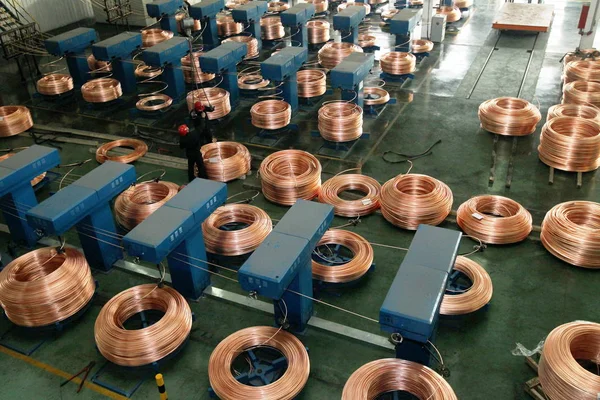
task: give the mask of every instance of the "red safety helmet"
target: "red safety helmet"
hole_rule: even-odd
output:
[[[183,136],[187,136],[187,135],[189,132],[189,128],[187,125],[183,124],[178,127],[178,131],[179,135],[183,137]]]
[[[205,110],[205,106],[199,101],[197,101],[196,103],[195,101],[194,107],[195,111],[199,113],[199,112],[203,112]]]

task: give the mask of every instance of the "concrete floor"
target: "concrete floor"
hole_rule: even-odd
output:
[[[325,179],[341,170],[362,165],[363,172],[383,182],[407,170],[407,164],[388,164],[380,157],[385,149],[418,154],[441,138],[432,155],[416,161],[412,172],[431,175],[447,183],[454,192],[454,209],[471,196],[487,193],[509,196],[530,210],[538,226],[547,210],[559,202],[578,199],[599,201],[600,187],[595,173],[584,174],[582,189],[576,189],[575,175],[557,171],[553,187],[547,184],[548,168],[536,158],[541,124],[534,136],[520,139],[515,157],[512,188],[506,189],[504,184],[512,142],[500,139],[496,183],[490,187],[488,181],[493,136],[480,130],[476,107],[484,100],[504,95],[516,96],[522,86],[522,97],[541,105],[542,114],[560,99],[561,57],[579,43],[576,27],[581,2],[555,2],[556,12],[551,32],[537,36],[491,31],[491,20],[501,1],[478,1],[467,20],[459,23],[459,33],[450,35],[418,67],[415,80],[400,87],[389,82],[386,87],[399,104],[387,107],[379,117],[365,119],[365,131],[372,133],[369,139],[361,140],[347,152],[323,148],[323,140],[308,133],[316,127],[315,106],[299,113],[292,121],[300,126],[300,133],[284,132],[275,137],[266,137],[246,123],[253,100],[246,100],[219,128],[218,138],[246,142],[253,155],[254,172],[261,159],[273,149],[299,148],[320,154]],[[599,320],[594,301],[599,278],[595,272],[571,267],[547,253],[535,233],[519,245],[493,246],[471,257],[488,270],[494,284],[494,295],[489,308],[457,322],[441,322],[436,343],[451,373],[448,380],[460,399],[528,399],[521,386],[534,375],[521,358],[510,354],[517,341],[532,349],[557,325],[574,320]],[[87,386],[78,396],[74,384],[60,388],[61,373],[75,373],[93,359],[102,366],[103,360],[94,347],[93,324],[102,304],[121,290],[149,280],[116,269],[108,274],[95,274],[100,291],[88,313],[61,335],[44,343],[30,358],[19,358],[0,347],[0,376],[4,376],[0,399],[40,399],[103,398],[107,395]],[[208,399],[207,362],[214,347],[226,336],[244,327],[272,324],[271,316],[208,297],[190,305],[197,316],[189,342],[178,356],[162,368],[170,399]],[[339,399],[344,383],[353,371],[365,363],[375,359],[394,356],[392,352],[311,328],[301,339],[310,350],[311,376],[299,399]],[[31,105],[36,123],[125,136],[134,135],[133,125],[121,122],[127,113],[126,106],[97,118],[76,116],[71,105],[54,109],[29,95],[26,86],[19,83],[14,64],[0,64],[3,103]],[[326,295],[323,300],[375,319],[390,284],[404,255],[403,251],[374,246],[376,269],[358,286],[338,297]],[[406,247],[414,234],[393,227],[378,214],[373,214],[351,229],[375,243]],[[168,118],[138,130],[153,137],[151,151],[167,151],[169,155],[183,156],[174,144],[174,128],[186,113],[180,109]],[[378,325],[316,303],[317,316],[380,335]],[[91,157],[90,144],[59,143],[63,164]],[[126,388],[138,382],[136,372],[108,371],[106,379]],[[235,181],[228,185],[229,195],[260,187],[254,174],[244,181]],[[253,202],[278,220],[287,209],[269,203],[260,195]],[[153,380],[146,381],[135,394],[135,398],[159,398]],[[6,342],[24,348],[36,342],[11,331],[5,337]],[[10,148],[33,143],[28,135],[5,139],[2,147]],[[168,167],[165,179],[179,183],[185,182],[185,171]],[[238,286],[217,276],[213,280],[214,286],[241,293]],[[138,175],[158,168],[154,165],[137,162]],[[72,172],[81,176],[96,166],[94,161]],[[530,50],[534,50],[530,67],[522,84]],[[59,187],[55,182],[41,194],[42,198]],[[458,230],[451,217],[441,226]],[[492,47],[496,49],[477,82]],[[3,250],[10,237],[4,233],[0,238]],[[9,329],[9,323],[2,318],[0,332]],[[70,234],[68,244],[77,245],[77,238]],[[348,221],[336,217],[333,227]],[[375,83],[378,69],[367,82]],[[462,251],[473,245],[465,240]],[[379,30],[377,17],[370,22]]]

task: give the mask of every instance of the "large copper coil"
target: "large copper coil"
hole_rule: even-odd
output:
[[[219,36],[225,37],[241,33],[245,29],[242,23],[235,22],[232,17],[233,16],[221,14],[217,18],[217,31]]]
[[[66,320],[74,315],[84,307],[91,299],[95,291],[95,284],[88,264],[83,254],[74,248],[67,247],[61,252],[52,247],[45,247],[27,253],[9,263],[0,273],[0,304],[9,320],[18,326],[31,327],[42,327]]]
[[[563,59],[563,67],[565,67],[569,62],[579,60],[585,60],[594,59],[600,56],[600,52],[593,48],[591,49],[577,49],[576,51],[567,53]]]
[[[388,92],[382,88],[378,87],[364,87],[364,104],[370,106],[377,106],[387,104],[390,100],[390,96]]]
[[[400,10],[396,9],[390,9],[382,11],[381,15],[381,19],[384,21],[388,21],[394,17]]]
[[[281,17],[277,16],[268,16],[261,18],[260,22],[261,30],[261,38],[265,40],[271,40],[280,39],[285,36],[285,31],[283,26],[281,22]]]
[[[382,71],[391,75],[400,75],[409,74],[415,71],[416,67],[416,57],[411,53],[392,51],[382,55],[379,61],[380,65]]]
[[[318,197],[320,202],[333,205],[335,214],[339,216],[350,217],[364,216],[375,212],[380,206],[380,199],[381,185],[374,179],[368,176],[360,174],[341,174],[333,177],[323,183]],[[353,191],[365,194],[362,198],[354,200],[341,199],[340,194],[346,191]]]
[[[238,76],[238,85],[239,89],[246,90],[256,90],[267,87],[271,81],[265,79],[258,73],[250,73],[244,74],[240,73]]]
[[[537,124],[542,118],[539,109],[529,102],[522,99],[510,97],[502,97],[485,101],[480,104],[478,114],[481,124],[482,129],[492,133],[508,136],[523,136],[531,134],[536,130]]]
[[[246,147],[240,143],[224,141],[222,142],[216,142],[203,145],[200,150],[207,175],[209,179],[224,182],[228,182],[245,175],[250,171],[251,165],[251,157],[250,153]]]
[[[424,1],[422,0],[409,0],[409,5],[413,7],[422,7],[424,3]]]
[[[142,48],[148,48],[172,38],[174,36],[173,32],[160,29],[156,28],[149,29],[145,29],[141,31],[142,37]]]
[[[155,78],[163,74],[163,70],[162,68],[150,66],[143,63],[141,63],[136,66],[134,73],[136,77],[141,79],[148,80]]]
[[[291,206],[299,199],[311,200],[318,195],[321,185],[321,165],[315,156],[307,152],[299,150],[283,150],[274,153],[266,157],[262,162],[259,169],[259,174],[261,178],[262,192],[266,199],[274,203]]]
[[[547,121],[557,117],[567,116],[568,117],[577,117],[586,119],[593,120],[600,123],[600,109],[592,106],[580,104],[560,104],[552,106],[548,109]]]
[[[600,108],[600,83],[596,82],[575,81],[564,85],[563,90],[563,97],[562,104],[590,104]]]
[[[309,0],[305,1],[308,3],[312,3],[314,5],[315,9],[315,14],[318,14],[323,13],[327,11],[329,7],[329,3],[328,0]]]
[[[427,175],[414,174],[399,175],[387,181],[382,187],[380,199],[381,205],[381,212],[385,219],[394,225],[404,229],[416,230],[420,224],[437,225],[443,222],[450,213],[453,201],[453,194],[449,187],[442,182]]]
[[[329,41],[330,37],[330,24],[328,21],[320,20],[311,20],[306,23],[308,40],[309,44],[320,44]]]
[[[216,87],[212,87],[208,88],[202,88],[188,92],[186,99],[188,111],[192,111],[196,102],[200,102],[203,106],[212,106],[215,110],[206,113],[209,120],[219,119],[229,114],[231,110],[230,97],[229,92],[224,89]]]
[[[342,400],[374,400],[383,394],[396,391],[405,391],[422,400],[457,400],[457,397],[449,384],[437,373],[428,367],[418,363],[396,358],[374,360],[362,366],[353,373],[345,384],[342,395]]]
[[[43,172],[43,173],[37,176],[30,181],[32,187],[33,186],[34,186],[41,182],[46,176],[46,172]],[[1,156],[0,157],[0,162],[9,158],[15,155],[17,153],[8,153]]]
[[[474,261],[466,257],[461,256],[457,256],[453,269],[460,272],[468,277],[472,284],[466,291],[455,294],[445,294],[440,308],[440,315],[462,315],[471,313],[476,311],[488,304],[492,297],[493,291],[492,281],[486,270]]]
[[[85,101],[92,103],[106,103],[117,99],[123,95],[121,84],[118,80],[111,78],[98,78],[89,81],[82,85],[81,90],[82,96]]]
[[[457,0],[454,2],[454,6],[460,10],[468,8],[472,6],[473,4],[473,0]]]
[[[457,224],[466,234],[479,239],[486,243],[493,244],[508,244],[520,242],[527,238],[532,229],[532,218],[530,213],[521,205],[515,201],[506,197],[495,195],[482,195],[473,197],[460,205],[457,211]]]
[[[436,14],[442,15],[446,15],[446,20],[449,24],[450,23],[458,21],[462,18],[462,14],[459,8],[455,6],[441,6],[436,12]]]
[[[202,223],[203,236],[207,251],[211,253],[226,256],[236,256],[250,253],[260,246],[260,245],[272,230],[272,222],[268,214],[263,210],[255,206],[244,204],[228,204],[218,208]],[[231,230],[224,230],[223,227],[232,224],[243,224],[244,228]]]
[[[600,60],[580,60],[578,61],[573,61],[566,64],[564,75],[564,82],[569,83],[575,81],[600,82]]]
[[[136,139],[121,139],[106,143],[99,147],[96,152],[96,161],[103,164],[106,160],[111,161],[125,163],[130,163],[135,161],[145,155],[148,150],[148,146],[143,141]],[[109,155],[109,151],[116,148],[128,148],[134,151],[124,155]]]
[[[368,34],[364,33],[366,34],[359,34],[358,37],[358,45],[363,48],[366,48],[373,47],[376,45],[377,37],[374,35]]]
[[[411,50],[413,54],[427,53],[428,52],[432,51],[434,47],[434,43],[432,41],[423,39],[416,39],[411,42]]]
[[[127,230],[131,230],[142,222],[164,204],[178,193],[179,189],[179,185],[171,182],[163,181],[157,182],[145,182],[132,186],[117,196],[114,206],[115,219],[119,225]]]
[[[327,88],[326,85],[326,75],[324,71],[316,69],[299,70],[297,74],[298,92],[298,97],[304,98],[308,98],[320,96],[326,93]]]
[[[579,361],[588,360],[595,364],[600,363],[600,324],[584,321],[575,321],[558,326],[552,331],[545,340],[538,371],[539,379],[545,394],[551,400],[596,400],[600,389],[600,376],[585,369]]]
[[[165,94],[155,94],[157,95],[148,96],[144,97],[136,102],[136,109],[143,111],[152,112],[162,110],[167,108],[171,106],[173,101],[171,97]]]
[[[259,53],[258,50],[258,42],[256,38],[250,36],[244,35],[234,36],[223,40],[223,42],[232,42],[245,43],[247,47],[247,50],[245,58],[248,59],[257,57]]]
[[[251,0],[228,0],[225,5],[227,9],[233,9],[237,8],[242,5],[246,4]]]
[[[163,359],[183,345],[190,333],[192,325],[192,315],[190,307],[182,295],[174,289],[167,286],[159,287],[155,284],[144,284],[124,290],[109,300],[102,308],[96,320],[94,328],[95,341],[99,352],[108,360],[115,364],[129,367],[144,366]],[[150,310],[158,311],[165,314],[160,319],[150,326],[140,329],[126,329],[124,325],[126,321],[138,313]]]
[[[312,260],[312,273],[313,279],[331,283],[345,283],[357,280],[367,273],[373,264],[374,253],[372,247],[368,241],[361,236],[351,231],[336,229],[328,229],[316,246],[335,246],[340,245],[346,248],[352,252],[352,259],[345,263],[338,263],[334,261],[335,265],[331,266],[322,263],[328,261],[328,254],[318,253],[319,257],[319,261]]]
[[[250,111],[252,125],[259,128],[270,130],[274,130],[282,128],[290,124],[292,111],[290,104],[282,100],[263,100],[253,105]]]
[[[347,3],[349,2],[345,2],[338,5],[337,10],[339,12],[351,6],[361,6],[365,8],[365,11],[366,15],[370,14],[371,12],[371,7],[368,3],[364,2],[355,2]]]
[[[353,103],[342,101],[336,101],[325,104],[318,110],[318,127],[320,135],[326,140],[333,142],[346,142],[359,139],[363,132],[363,109],[359,106]]]
[[[332,69],[340,63],[345,58],[354,52],[364,53],[360,46],[350,43],[343,42],[339,43],[331,42],[327,42],[318,52],[318,61],[321,66],[328,69]]]
[[[33,121],[30,110],[24,106],[0,106],[0,137],[7,137],[16,135],[26,131],[33,126]]]
[[[289,9],[290,5],[286,2],[280,1],[271,1],[269,2],[268,3],[268,12],[273,13],[278,13]]]
[[[215,74],[203,72],[200,67],[200,59],[204,53],[202,52],[193,52],[191,56],[189,54],[182,58],[181,57],[181,62],[185,83],[202,83],[207,82],[215,78]],[[193,58],[193,65],[192,63],[191,58]]]
[[[93,54],[90,54],[87,58],[88,69],[89,68],[91,72],[108,72],[112,71],[112,66],[110,62],[96,60],[96,59]]]
[[[570,264],[585,268],[600,268],[600,203],[585,201],[571,201],[556,205],[547,213],[542,223],[540,237],[543,245],[553,255]]]
[[[72,77],[70,75],[62,74],[50,74],[44,76],[36,82],[36,87],[38,92],[43,95],[49,96],[60,95],[73,90],[74,86]]]
[[[177,22],[177,27],[178,31],[180,34],[184,34],[185,32],[183,25],[183,21],[186,17],[186,14],[182,12],[175,15],[175,18]],[[200,20],[194,19],[193,25],[192,28],[192,32],[196,32],[201,30],[202,29]]]

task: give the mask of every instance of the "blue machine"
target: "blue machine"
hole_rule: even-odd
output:
[[[142,47],[142,37],[140,32],[124,32],[115,36],[97,43],[92,46],[92,53],[97,60],[106,61],[111,61],[112,69],[115,78],[120,81],[124,93],[129,94],[136,91],[136,80],[134,68],[134,64],[132,61],[132,53]]]
[[[92,267],[104,271],[109,271],[117,260],[121,259],[123,255],[110,206],[110,201],[136,181],[136,175],[134,167],[130,165],[111,161],[107,161],[27,212],[27,219],[32,226],[41,230],[46,234],[62,235],[72,227],[76,227],[87,260]]]
[[[178,23],[175,17],[179,10],[183,9],[184,1],[182,0],[155,0],[146,4],[147,14],[152,18],[160,20],[161,29],[173,32],[176,36],[178,32]]]
[[[422,7],[418,9],[414,8],[404,8],[397,13],[390,21],[390,32],[396,36],[396,44],[395,51],[409,52],[411,48],[412,34],[415,28],[422,18],[423,11]]]
[[[428,365],[430,360],[430,351],[426,347],[428,342],[433,342],[438,319],[440,306],[444,295],[449,275],[453,268],[462,234],[456,231],[425,225],[420,225],[392,284],[381,308],[379,320],[382,330],[392,333],[392,337],[396,343],[396,357],[413,361]]]
[[[206,287],[210,285],[210,275],[207,264],[197,266],[207,260],[201,226],[203,222],[215,209],[226,201],[227,195],[227,186],[223,183],[197,178],[190,183],[175,196],[152,214],[123,238],[123,244],[129,255],[139,257],[146,261],[157,264],[167,258],[173,285],[184,297],[195,299],[199,298]]]
[[[234,21],[243,23],[245,27],[245,31],[251,34],[257,41],[258,50],[260,53],[262,46],[260,20],[263,15],[266,14],[268,6],[266,1],[251,1],[236,8],[231,11],[232,17]]]
[[[219,45],[220,41],[218,36],[217,23],[216,18],[218,13],[225,8],[225,4],[224,0],[203,0],[202,2],[189,7],[189,15],[193,18],[202,22],[205,26],[203,29],[202,36],[203,44],[208,47],[214,47]]]
[[[344,58],[334,69],[332,69],[330,75],[332,88],[341,88],[341,100],[353,101],[362,108],[364,104],[364,98],[363,81],[369,73],[374,64],[374,55],[365,53],[351,53],[348,57]]]
[[[304,62],[306,62],[308,53],[307,49],[303,47],[285,47],[274,55],[261,63],[261,73],[264,79],[268,79],[274,82],[276,87],[282,82],[281,88],[284,100],[290,105],[293,113],[297,112],[298,106],[298,95],[297,72],[301,67]]]
[[[14,242],[25,242],[30,248],[38,241],[39,237],[35,231],[28,224],[25,216],[27,211],[38,204],[35,194],[30,181],[42,173],[57,166],[61,161],[57,149],[34,145],[1,162],[0,163],[0,206]]]
[[[313,290],[311,254],[333,219],[333,206],[304,200],[298,200],[277,224],[273,230],[242,266],[238,272],[238,279],[243,289],[274,300],[275,320],[278,325],[288,324],[292,331],[301,332],[305,330],[313,311],[312,299],[303,296],[313,297]]]
[[[75,86],[79,88],[91,78],[90,71],[84,51],[88,47],[98,40],[97,32],[93,29],[89,28],[77,28],[72,30],[52,37],[44,41],[45,48],[51,54],[60,57],[66,56],[67,65]]]
[[[314,16],[315,12],[314,4],[310,3],[299,3],[280,14],[281,22],[284,27],[290,27],[292,34],[291,38],[292,42],[298,42],[301,47],[307,47],[308,45],[306,22]]]
[[[219,86],[228,91],[230,95],[230,102],[233,107],[238,103],[239,95],[239,90],[237,80],[237,72],[236,68],[237,64],[243,60],[247,52],[247,46],[245,43],[233,42],[227,42],[203,54],[200,60],[200,67],[203,72],[222,75],[223,78]]]
[[[174,101],[178,101],[184,97],[186,93],[184,76],[181,68],[181,59],[189,52],[190,46],[188,39],[181,37],[174,37],[147,49],[142,54],[143,60],[147,65],[158,68],[164,68],[162,75],[165,82],[168,86],[165,91]]]
[[[341,33],[341,38],[342,42],[357,44],[358,40],[359,25],[364,19],[366,15],[366,9],[362,6],[350,6],[333,16],[333,24],[334,30],[339,30]]]

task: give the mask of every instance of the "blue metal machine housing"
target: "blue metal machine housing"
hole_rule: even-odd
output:
[[[170,31],[177,35],[178,31],[177,21],[175,17],[178,11],[182,9],[184,4],[184,0],[155,0],[145,5],[147,14],[152,18],[160,19],[160,23],[161,29]]]
[[[339,30],[341,33],[342,39],[341,37],[342,42],[357,44],[358,42],[358,26],[364,19],[366,15],[366,9],[362,6],[350,6],[333,16],[333,24],[334,30]]]
[[[220,12],[225,8],[225,0],[203,0],[202,2],[189,7],[189,13],[191,17],[202,22],[206,26],[203,28],[202,35],[203,45],[211,48],[219,45],[220,41],[218,35],[216,16]]]
[[[244,43],[234,42],[227,42],[203,54],[200,60],[200,67],[203,72],[216,74],[220,74],[223,78],[219,86],[226,90],[230,93],[230,100],[232,107],[238,103],[239,95],[239,90],[237,80],[237,72],[236,67],[238,63],[242,61],[246,54],[248,46]]]
[[[165,92],[168,95],[175,101],[182,99],[186,93],[185,82],[182,69],[180,68],[181,64],[181,59],[189,52],[190,46],[188,39],[181,37],[175,37],[160,43],[145,50],[142,54],[143,61],[150,66],[164,69],[162,76],[168,86]]]
[[[299,43],[300,47],[308,47],[307,29],[306,24],[315,14],[315,6],[311,3],[300,3],[291,7],[287,10],[281,13],[280,14],[281,22],[284,27],[290,27],[292,32],[291,41],[294,46],[294,42]]]
[[[142,35],[138,32],[124,32],[92,45],[92,53],[97,60],[106,61],[110,61],[112,65],[112,70],[115,78],[120,81],[124,93],[128,94],[136,92],[136,80],[134,68],[134,64],[132,61],[132,53],[142,47]]]
[[[273,81],[277,87],[282,82],[281,88],[284,100],[290,105],[293,113],[297,112],[298,106],[298,94],[297,73],[304,62],[306,62],[308,54],[307,48],[303,47],[285,47],[269,58],[261,63],[261,73],[264,78]]]
[[[91,78],[90,71],[84,51],[88,47],[98,40],[98,34],[93,28],[77,28],[72,30],[52,37],[44,41],[45,48],[50,54],[61,57],[66,56],[67,65],[75,86],[78,88]]]
[[[409,8],[404,8],[397,13],[390,21],[389,25],[390,27],[390,32],[396,36],[396,44],[395,51],[409,52],[411,48],[412,33],[417,25],[422,19],[423,9]]]
[[[374,55],[366,53],[358,53],[354,52],[340,62],[336,67],[332,69],[330,75],[332,88],[340,88],[342,92],[342,100],[351,100],[361,107],[364,105],[364,97],[363,82],[369,73],[374,64]]]
[[[255,0],[257,1],[251,1],[236,8],[231,11],[231,15],[235,22],[240,22],[244,24],[246,32],[250,33],[257,41],[258,51],[260,52],[262,48],[260,18],[266,14],[268,6],[266,1]]]

